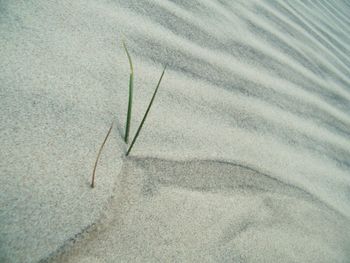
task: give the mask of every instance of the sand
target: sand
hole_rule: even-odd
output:
[[[169,1],[165,0],[133,1],[18,1],[2,0],[0,4],[0,96],[1,100],[0,203],[0,262],[330,262],[350,262],[350,230],[350,86],[349,5],[346,1],[284,2],[256,1]],[[125,158],[126,147],[123,140],[128,90],[128,62],[121,44],[122,38],[126,41],[135,65],[135,92],[131,134],[135,133],[164,65],[168,65],[161,87],[142,132],[129,157]],[[96,189],[89,188],[92,170],[98,149],[112,121],[115,126],[103,152],[97,171]]]
[[[101,221],[98,227],[94,229],[68,251],[57,256],[48,262],[265,262],[345,262],[350,257],[348,233],[350,229],[347,219],[325,205],[309,193],[246,167],[229,163],[203,160],[181,162],[149,158],[133,159],[124,162],[123,170],[120,175],[122,191],[119,197],[112,200],[108,215]]]

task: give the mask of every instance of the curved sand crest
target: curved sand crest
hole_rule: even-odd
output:
[[[349,220],[308,193],[244,166],[214,161],[186,161],[182,162],[148,158],[143,159],[131,158],[125,161],[121,175],[121,191],[112,203],[109,214],[98,227],[88,233],[74,246],[49,262],[200,262],[345,262],[350,256],[348,249],[350,242]]]
[[[167,0],[109,1],[46,1],[42,0],[26,1],[3,0],[0,6],[1,109],[2,113],[0,135],[1,140],[0,243],[0,262],[35,262],[48,255],[67,240],[96,220],[110,195],[113,182],[121,166],[121,146],[115,149],[115,142],[107,145],[104,159],[99,167],[98,185],[93,192],[88,185],[97,150],[112,120],[115,119],[122,135],[126,108],[128,72],[127,59],[119,42],[123,32],[137,68],[134,117],[132,127],[137,126],[148,103],[162,68],[161,64],[170,63],[158,98],[141,139],[133,150],[135,155],[151,155],[166,158],[224,159],[247,164],[276,178],[305,189],[349,217],[350,121],[350,87],[349,5],[343,1],[283,2],[254,0],[234,1],[171,1]],[[117,141],[122,136],[111,136]]]

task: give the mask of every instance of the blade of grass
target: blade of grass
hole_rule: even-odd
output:
[[[130,127],[131,116],[132,110],[132,106],[133,88],[133,76],[134,78],[133,70],[133,66],[131,57],[126,46],[125,42],[123,40],[123,46],[127,55],[129,62],[130,67],[129,86],[129,92],[128,107],[127,114],[126,127],[124,140],[126,144],[128,143]]]
[[[94,188],[95,180],[95,175],[98,162],[103,148],[111,132],[113,125],[113,121],[108,132],[99,150],[95,163],[93,171],[91,184],[91,188]]]
[[[153,102],[156,95],[162,79],[165,72],[167,66],[165,66],[162,73],[157,85],[147,109],[141,122],[134,137],[130,146],[126,154],[126,156],[128,156],[133,146],[136,141],[143,126],[149,112]]]

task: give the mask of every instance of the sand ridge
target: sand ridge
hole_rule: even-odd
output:
[[[57,1],[35,0],[22,1],[2,0],[0,6],[0,171],[0,261],[15,263],[31,263],[46,258],[100,218],[112,197],[122,193],[120,175],[126,146],[122,141],[127,107],[129,66],[121,41],[126,41],[135,66],[135,93],[131,131],[133,135],[145,111],[164,65],[168,67],[154,105],[131,156],[158,158],[162,161],[132,161],[139,168],[130,168],[131,182],[125,185],[125,197],[130,196],[130,208],[119,213],[126,221],[124,230],[117,228],[112,231],[128,241],[120,250],[120,255],[129,260],[133,251],[147,258],[173,257],[176,262],[175,248],[179,243],[181,260],[190,260],[197,256],[210,260],[230,261],[233,255],[236,261],[254,261],[260,255],[275,257],[267,262],[278,261],[278,254],[292,261],[303,254],[307,258],[318,250],[320,262],[348,262],[343,247],[348,244],[348,232],[350,175],[350,44],[350,7],[347,1],[330,1],[204,0],[93,0]],[[112,121],[116,124],[102,154],[97,173],[95,190],[89,189],[92,167],[99,147]],[[272,214],[290,223],[283,228],[255,228]],[[141,245],[148,233],[154,235],[158,223],[162,233],[169,231],[163,243],[156,235],[148,247]],[[248,181],[234,175],[246,167],[252,169]],[[213,224],[213,232],[208,224],[220,215],[224,218],[222,224]],[[185,225],[195,217],[199,220],[197,225]],[[231,163],[242,168],[228,168],[223,162]],[[208,165],[196,162],[191,160],[209,160]],[[102,255],[94,248],[91,257]],[[265,248],[260,247],[269,242],[275,246]],[[244,231],[239,238],[235,238],[240,229]],[[310,249],[310,255],[306,254],[303,246]],[[106,234],[106,240],[116,240]],[[270,203],[265,195],[272,195]],[[117,218],[111,213],[110,221]],[[165,216],[157,218],[155,212]],[[139,229],[144,236],[136,235]],[[225,227],[226,237],[220,227]],[[221,174],[218,181],[214,174]],[[317,244],[313,250],[309,244]]]
[[[151,158],[131,158],[126,159],[120,176],[122,192],[112,202],[108,217],[95,230],[90,232],[73,246],[47,262],[214,262],[345,262],[350,255],[348,250],[350,234],[349,219],[331,209],[308,193],[241,165],[208,160],[176,161]]]

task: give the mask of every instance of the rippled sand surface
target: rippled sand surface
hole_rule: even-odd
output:
[[[105,1],[18,1],[2,0],[0,4],[0,96],[1,100],[0,213],[0,262],[36,262],[47,259],[75,262],[177,262],[349,262],[350,232],[350,20],[350,4],[346,1],[225,1],[171,1],[165,0]],[[161,87],[138,141],[129,158],[124,158],[125,147],[123,138],[128,92],[128,62],[121,44],[122,38],[126,41],[135,65],[135,93],[131,135],[135,133],[164,65],[169,64]],[[112,120],[116,124],[102,157],[97,176],[96,189],[89,189],[89,181],[98,148]]]

